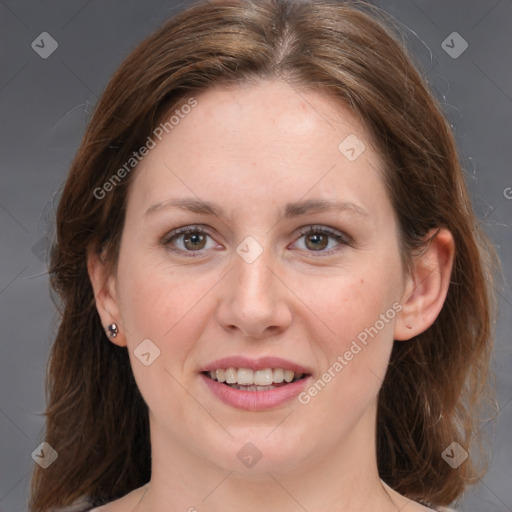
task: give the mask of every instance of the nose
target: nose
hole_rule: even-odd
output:
[[[264,249],[263,253],[254,261],[249,263],[240,257],[235,256],[234,268],[226,276],[221,302],[217,309],[217,318],[221,326],[226,330],[232,333],[237,331],[245,337],[256,338],[265,338],[279,334],[285,331],[291,323],[292,315],[290,308],[290,293],[283,282],[278,276],[277,267],[269,251]]]

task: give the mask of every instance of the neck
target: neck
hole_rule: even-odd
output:
[[[360,512],[368,510],[383,512],[397,512],[400,497],[381,482],[377,471],[375,444],[375,422],[362,421],[361,428],[353,428],[351,435],[332,450],[332,444],[328,443],[330,449],[318,449],[293,465],[264,463],[264,457],[249,470],[240,465],[223,465],[225,461],[215,464],[181,443],[169,441],[169,436],[153,421],[151,430],[152,442],[152,477],[134,512],[152,511],[157,512],[168,512],[170,503],[174,510],[193,512],[206,510],[210,512],[260,512],[264,510],[278,510],[282,512],[296,512],[301,509],[310,512],[332,512],[336,510],[347,512]]]

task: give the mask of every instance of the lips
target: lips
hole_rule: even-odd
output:
[[[228,357],[213,362],[201,369],[201,376],[211,392],[225,403],[234,407],[250,410],[261,410],[278,406],[290,400],[300,393],[311,374],[309,369],[296,363],[275,357],[265,357],[257,359],[251,359],[244,357]]]
[[[215,371],[219,369],[234,368],[241,368],[250,369],[254,371],[263,370],[270,368],[275,369],[280,368],[284,370],[290,370],[296,373],[311,374],[311,370],[297,363],[277,357],[270,357],[270,356],[253,359],[242,356],[235,356],[233,357],[226,357],[212,362],[200,369],[201,372],[211,371]]]

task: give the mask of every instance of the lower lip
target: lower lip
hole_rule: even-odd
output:
[[[252,411],[256,411],[269,409],[277,407],[297,397],[304,388],[309,378],[309,376],[283,386],[266,391],[247,391],[235,389],[212,379],[203,374],[200,374],[205,383],[213,394],[223,402],[228,405],[241,409]]]

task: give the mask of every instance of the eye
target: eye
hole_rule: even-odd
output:
[[[212,249],[217,246],[211,235],[200,226],[186,226],[171,231],[162,238],[161,244],[170,250],[190,257],[200,256],[203,249]],[[310,226],[299,232],[301,236],[298,240],[304,239],[303,243],[299,245],[298,249],[319,253],[326,255],[336,252],[338,247],[342,245],[350,245],[352,241],[351,237],[345,234],[324,226]],[[208,247],[208,238],[212,239]]]
[[[199,252],[203,249],[210,249],[216,246],[216,245],[212,238],[212,244],[208,247],[207,245],[208,239],[212,237],[200,226],[187,226],[176,229],[165,235],[161,242],[166,247],[173,251],[183,253],[187,253]],[[197,256],[193,254],[187,254],[187,256]]]
[[[329,228],[322,226],[310,226],[300,232],[301,236],[298,240],[303,239],[302,247],[298,247],[309,252],[318,252],[324,254],[330,254],[337,251],[337,247],[351,244],[351,238],[347,235]]]

